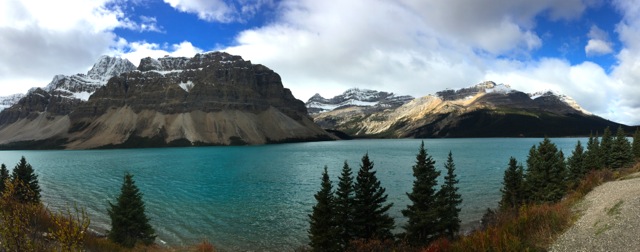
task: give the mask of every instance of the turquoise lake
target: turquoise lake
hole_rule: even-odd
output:
[[[368,152],[382,186],[386,188],[389,202],[394,204],[389,213],[396,221],[396,232],[400,232],[405,221],[400,212],[409,203],[406,193],[412,189],[412,169],[421,139],[402,139],[397,140],[359,140],[251,146],[99,150],[63,151],[0,151],[0,161],[11,170],[23,155],[33,166],[39,177],[43,200],[48,207],[55,210],[73,206],[74,202],[87,210],[91,219],[91,228],[101,232],[110,229],[107,213],[108,201],[115,201],[125,172],[130,172],[144,196],[147,214],[158,235],[157,243],[173,247],[189,246],[206,239],[223,251],[289,251],[307,244],[308,215],[315,202],[313,195],[319,190],[322,169],[327,164],[334,187],[344,161],[348,162],[356,174],[363,155]],[[511,155],[524,164],[530,147],[543,140],[534,138],[491,138],[487,139],[424,139],[427,152],[434,157],[438,169],[442,170],[448,152],[452,151],[463,199],[461,217],[464,227],[477,222],[488,207],[496,207],[499,200],[502,177]],[[569,157],[578,139],[585,143],[585,138],[558,138],[551,140]]]

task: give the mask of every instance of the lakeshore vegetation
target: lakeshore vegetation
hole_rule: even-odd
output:
[[[325,167],[321,177],[320,190],[314,195],[316,202],[309,217],[309,244],[298,249],[316,251],[502,251],[545,250],[555,236],[570,226],[572,219],[571,206],[594,187],[606,181],[640,170],[640,131],[636,130],[632,142],[628,141],[625,133],[620,127],[614,136],[608,127],[601,136],[590,136],[585,148],[579,140],[568,159],[548,138],[531,148],[526,161],[522,163],[514,158],[508,159],[501,189],[502,197],[496,209],[487,209],[481,228],[466,234],[460,233],[459,205],[463,202],[458,192],[453,153],[450,152],[444,166],[444,177],[440,186],[437,181],[441,174],[423,142],[419,147],[415,163],[412,168],[414,179],[412,190],[406,194],[411,203],[401,212],[408,220],[400,234],[392,233],[396,225],[387,212],[392,205],[388,202],[384,187],[377,178],[374,163],[367,153],[363,156],[356,174],[345,160],[335,188]],[[153,243],[156,235],[146,216],[143,198],[131,174],[125,173],[119,195],[106,211],[111,219],[111,229],[105,236],[88,230],[90,220],[83,208],[75,206],[53,213],[40,202],[40,188],[33,168],[23,156],[11,172],[3,163],[0,168],[0,251],[168,251]],[[206,240],[192,247],[181,249],[187,251],[215,251],[214,246]]]

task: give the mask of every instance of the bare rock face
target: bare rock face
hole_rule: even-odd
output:
[[[11,146],[35,144],[39,141],[62,143],[60,147],[77,149],[115,147],[148,147],[174,145],[204,145],[259,144],[278,142],[330,139],[329,135],[313,123],[303,102],[299,101],[283,86],[279,75],[265,66],[253,64],[239,57],[219,52],[196,54],[193,58],[177,57],[166,57],[158,59],[143,58],[136,70],[124,62],[103,57],[86,76],[91,80],[104,80],[111,75],[103,85],[95,85],[96,81],[88,84],[95,88],[93,92],[88,92],[86,85],[71,90],[67,85],[57,85],[48,91],[40,89],[32,92],[14,106],[0,113],[0,143]],[[30,135],[11,125],[24,124],[45,114],[52,122],[62,117],[69,121],[67,128],[54,136],[47,135],[46,139],[39,138],[17,137]],[[89,99],[72,99],[64,95],[64,91],[89,93]],[[66,83],[57,76],[52,83]]]

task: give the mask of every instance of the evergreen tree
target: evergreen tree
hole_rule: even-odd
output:
[[[578,182],[583,178],[587,171],[585,164],[585,153],[580,141],[578,141],[572,155],[568,160],[568,164],[569,174],[568,178],[569,182],[575,185]]]
[[[566,166],[563,153],[557,149],[557,146],[546,137],[537,147],[532,147],[527,162],[527,171],[525,177],[525,183],[529,201],[534,203],[549,202],[557,202],[563,197],[566,192]]]
[[[640,158],[640,128],[637,128],[633,137],[633,142],[632,151],[635,158],[638,159]]]
[[[409,243],[416,245],[425,245],[436,239],[439,231],[438,222],[438,209],[436,192],[437,180],[441,172],[436,170],[433,158],[429,155],[424,147],[424,142],[422,142],[416,157],[416,162],[412,168],[415,179],[411,193],[406,193],[412,203],[402,210],[402,214],[409,219],[404,229],[406,230],[406,237]]]
[[[4,163],[0,165],[0,194],[1,196],[5,189],[5,184],[9,179],[9,173],[7,169],[5,164]]]
[[[602,139],[600,143],[600,153],[602,156],[602,163],[604,167],[610,168],[612,163],[612,158],[611,158],[613,142],[613,139],[611,131],[609,127],[606,127],[603,134]]]
[[[41,190],[39,186],[38,180],[38,176],[34,172],[33,168],[26,160],[24,155],[19,162],[14,168],[12,172],[11,179],[14,183],[17,179],[23,183],[17,183],[17,188],[15,189],[16,197],[20,202],[25,203],[40,203],[40,194]]]
[[[309,244],[314,251],[340,251],[340,247],[337,235],[337,223],[335,222],[334,201],[331,182],[327,171],[327,167],[325,166],[322,176],[321,189],[314,196],[317,203],[313,208],[313,212],[309,215],[310,221],[309,237],[310,241]]]
[[[358,172],[354,186],[355,197],[354,200],[354,224],[355,238],[366,239],[388,239],[392,238],[391,230],[394,228],[394,221],[387,213],[392,204],[386,204],[388,195],[385,194],[385,188],[381,187],[381,182],[376,178],[376,173],[373,169],[374,164],[369,159],[368,153],[362,157],[362,163]]]
[[[335,203],[335,212],[340,240],[340,247],[345,250],[354,236],[354,225],[353,221],[354,217],[354,202],[353,179],[352,170],[345,160],[336,192]]]
[[[445,167],[447,173],[444,178],[444,182],[441,188],[436,195],[439,211],[438,216],[440,219],[439,223],[440,227],[440,234],[452,240],[456,236],[460,229],[460,221],[459,214],[461,210],[459,206],[462,202],[462,196],[458,193],[458,189],[457,185],[459,182],[455,173],[455,164],[454,164],[451,151],[450,150]]]
[[[154,241],[156,236],[154,229],[150,226],[149,221],[145,213],[145,205],[142,199],[142,193],[140,192],[133,179],[133,175],[126,172],[120,194],[115,205],[109,202],[110,208],[108,212],[111,219],[111,229],[108,234],[108,238],[112,241],[127,247],[133,247],[139,241],[149,246]]]
[[[524,183],[524,173],[522,165],[518,163],[514,157],[511,157],[509,163],[508,167],[504,174],[503,181],[503,187],[501,188],[502,198],[499,204],[502,209],[516,208],[520,206],[524,201],[523,189]]]
[[[624,167],[630,164],[633,160],[633,156],[631,143],[628,140],[625,133],[623,128],[620,126],[617,131],[616,136],[613,143],[611,148],[610,161],[610,167],[615,169]]]
[[[600,145],[597,134],[594,138],[591,134],[587,144],[587,149],[584,155],[584,162],[585,168],[587,172],[593,170],[600,169],[604,167],[603,156],[600,150]]]

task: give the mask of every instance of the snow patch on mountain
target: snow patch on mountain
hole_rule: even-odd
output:
[[[194,85],[192,81],[189,81],[185,82],[179,83],[179,86],[184,90],[187,92],[191,92],[190,91],[193,87]]]

